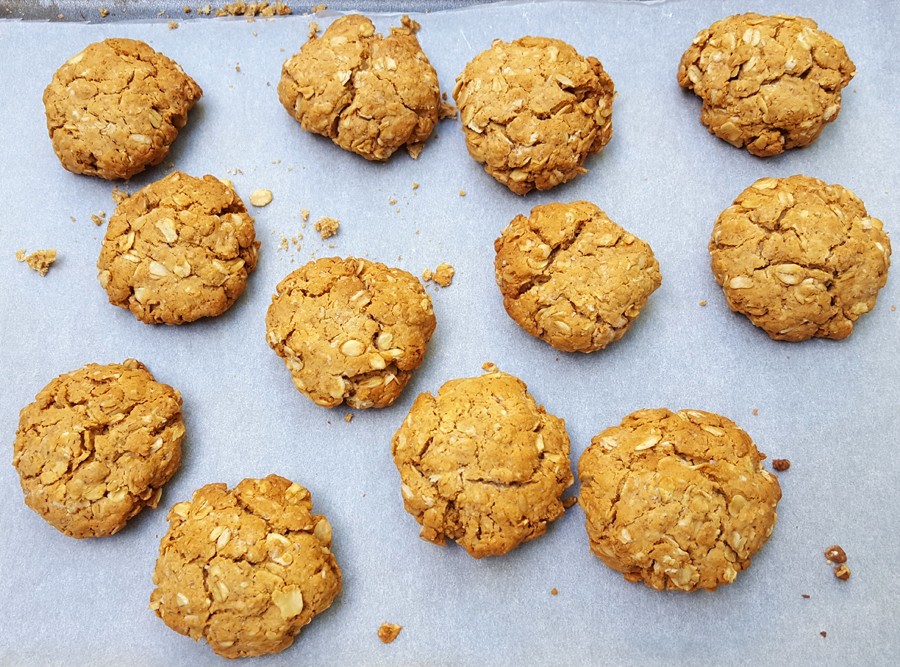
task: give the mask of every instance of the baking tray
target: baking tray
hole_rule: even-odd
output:
[[[540,34],[566,39],[582,53],[599,56],[615,82],[614,137],[603,153],[586,161],[591,172],[553,191],[517,197],[492,180],[468,157],[458,121],[442,121],[417,162],[399,153],[388,164],[372,164],[302,130],[281,108],[275,92],[282,62],[305,41],[310,17],[198,20],[101,21],[96,23],[0,21],[2,162],[0,230],[0,426],[8,462],[0,470],[0,665],[211,665],[223,662],[205,646],[173,633],[147,609],[153,568],[167,508],[204,484],[278,473],[306,485],[334,527],[334,551],[344,574],[344,590],[331,609],[306,627],[291,650],[246,664],[624,664],[893,664],[899,651],[900,584],[893,570],[900,547],[900,459],[894,453],[900,425],[898,280],[894,274],[848,340],[780,344],[728,309],[708,267],[707,241],[716,215],[756,178],[804,173],[852,188],[896,236],[900,197],[893,181],[900,167],[895,26],[900,20],[896,2],[779,2],[778,11],[809,15],[846,44],[859,72],[845,92],[842,113],[812,147],[762,161],[709,135],[699,121],[699,100],[675,84],[677,61],[698,30],[731,13],[775,10],[770,2],[685,0],[652,4],[601,2],[500,3],[418,14],[421,41],[448,92],[467,61],[498,38]],[[789,458],[793,467],[779,476],[784,494],[774,535],[735,583],[713,593],[662,593],[625,581],[590,553],[579,507],[573,507],[540,538],[503,557],[475,561],[454,544],[442,549],[418,539],[418,526],[403,508],[389,442],[418,392],[435,390],[448,379],[479,374],[486,360],[524,379],[539,402],[567,421],[574,466],[593,435],[640,407],[698,408],[723,413],[745,428],[769,457]],[[56,68],[88,43],[110,36],[141,38],[179,62],[206,91],[166,162],[124,185],[131,192],[176,168],[230,178],[245,199],[257,188],[272,189],[275,201],[254,213],[262,255],[245,294],[225,316],[178,327],[148,326],[108,303],[94,269],[105,227],[92,225],[90,214],[113,212],[112,184],[63,171],[47,139],[41,95]],[[158,379],[182,391],[187,429],[183,467],[166,487],[159,510],[143,512],[115,537],[78,541],[59,534],[24,505],[16,473],[9,464],[19,410],[52,378],[90,362],[118,362],[132,356],[145,362]],[[439,324],[423,365],[394,407],[376,411],[325,410],[295,392],[286,368],[264,341],[264,316],[277,281],[312,257],[364,256],[418,273],[445,261],[457,267],[452,287],[429,286]],[[493,278],[493,241],[511,218],[540,203],[591,199],[623,226],[652,244],[664,281],[626,338],[593,355],[562,354],[524,333],[504,312]],[[14,260],[15,250],[56,247],[61,257],[44,279]],[[821,554],[833,542],[846,548],[853,577],[837,581]],[[325,242],[300,217],[302,208],[342,222],[339,235]],[[405,628],[393,645],[382,645],[374,634],[383,620]],[[301,249],[279,250],[280,239],[300,233]],[[398,15],[376,15],[381,31],[398,24]],[[315,18],[324,27],[337,13]]]

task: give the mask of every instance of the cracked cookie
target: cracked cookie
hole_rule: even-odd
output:
[[[158,587],[151,593],[150,608],[173,630],[196,640],[205,639],[215,653],[228,658],[255,656],[280,652],[292,644],[295,637],[314,617],[329,608],[341,589],[341,572],[331,551],[332,529],[326,518],[312,513],[313,504],[308,489],[274,474],[262,479],[245,479],[230,491],[225,484],[209,484],[195,491],[191,500],[175,504],[168,514],[169,528],[160,545],[152,582]]]
[[[266,317],[268,343],[285,362],[299,391],[321,406],[332,407],[345,403],[352,408],[384,407],[393,403],[423,360],[427,344],[436,326],[431,300],[418,280],[406,271],[358,258],[324,258],[309,263],[288,275],[277,287]]]
[[[336,19],[320,38],[313,34],[301,50],[284,63],[278,89],[279,99],[289,114],[299,122],[304,130],[331,138],[334,143],[369,160],[384,161],[404,145],[411,156],[417,158],[437,122],[441,103],[437,74],[420,47],[412,22],[404,21],[404,27],[392,28],[388,37],[377,34],[371,21],[363,15],[349,15]]]
[[[163,179],[147,186],[121,202],[109,222],[97,265],[99,282],[108,293],[110,303],[129,310],[144,323],[178,324],[221,314],[229,308],[245,289],[248,275],[256,267],[259,245],[255,238],[254,221],[231,186],[210,175],[198,178],[176,171]]]
[[[447,381],[435,395],[420,393],[392,441],[392,453],[401,478],[401,491],[405,508],[421,525],[420,537],[441,546],[451,538],[475,558],[505,554],[522,543],[544,535],[549,524],[565,512],[560,496],[573,482],[569,459],[569,440],[563,420],[548,413],[528,394],[526,385],[516,377],[495,370],[478,377]]]
[[[588,171],[582,166],[588,155],[599,152],[612,137],[613,82],[595,57],[584,58],[570,45],[560,40],[527,36],[509,43],[495,40],[490,48],[471,60],[457,79],[453,95],[459,110],[468,151],[475,160],[484,165],[485,171],[516,194],[524,195],[533,189],[546,190]]]
[[[202,95],[202,90],[177,64],[142,41],[117,38],[91,44],[67,61],[55,74],[43,94],[48,130],[55,151],[65,169],[78,174],[95,175],[105,179],[127,179],[164,159],[182,127],[186,124],[189,111]]]
[[[800,341],[815,337],[842,339],[850,335],[857,319],[875,306],[878,291],[886,284],[892,246],[880,220],[869,217],[862,201],[846,188],[803,175],[796,175],[786,178],[761,178],[741,193],[730,207],[720,214],[715,224],[709,245],[713,275],[722,287],[730,309],[743,314],[775,340]]]
[[[748,435],[729,419],[708,412],[685,410],[675,413],[665,409],[648,409],[629,414],[619,426],[609,428],[596,435],[579,460],[580,504],[584,510],[591,550],[608,566],[622,573],[628,582],[642,581],[651,588],[690,591],[702,588],[711,590],[733,581],[769,537],[777,520],[776,507],[782,495],[777,479],[762,467],[763,456]]]
[[[101,365],[93,364],[55,378],[21,412],[14,447],[13,466],[17,469],[27,505],[64,534],[77,538],[109,536],[117,532],[145,507],[156,507],[164,485],[178,469],[181,459],[181,444],[185,431],[181,413],[181,395],[170,386],[156,382],[150,372],[138,361],[130,359],[120,364]]]
[[[604,348],[624,335],[650,296],[661,284],[659,267],[649,245],[611,221],[603,211],[590,202],[581,201],[568,204],[553,203],[533,208],[529,216],[517,215],[495,242],[495,273],[507,313],[526,331],[562,351],[592,352]]]
[[[721,19],[699,33],[682,57],[678,71],[678,82],[681,87],[692,90],[702,99],[701,121],[713,134],[737,147],[744,147],[752,154],[763,157],[779,154],[789,149],[808,145],[818,137],[825,125],[835,120],[840,110],[842,89],[848,85],[856,70],[842,43],[818,28],[816,22],[807,18],[778,15],[770,16],[749,13]]]

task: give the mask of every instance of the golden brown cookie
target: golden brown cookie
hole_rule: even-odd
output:
[[[619,426],[608,428],[597,435],[579,460],[580,504],[586,513],[586,527],[592,551],[608,566],[624,574],[626,581],[641,581],[657,590],[672,589],[688,591],[731,583],[770,536],[776,521],[776,506],[782,495],[777,479],[761,467],[763,458],[748,434],[728,419],[708,412],[685,410],[675,413],[665,409],[648,409],[629,414]]]
[[[259,245],[255,238],[254,221],[231,186],[212,176],[198,178],[176,171],[163,179],[147,186],[121,202],[110,220],[98,262],[98,277],[112,304],[128,309],[140,320],[146,323],[178,324],[221,314],[229,308],[245,289],[248,275],[256,267]]]
[[[267,341],[284,360],[298,389],[319,405],[333,407],[345,402],[352,408],[384,407],[393,403],[423,360],[427,344],[436,326],[431,300],[418,280],[406,271],[357,258],[327,258],[313,261],[288,275],[277,287],[267,314]]]
[[[560,496],[573,482],[569,459],[569,440],[563,420],[547,413],[527,391],[526,385],[518,378],[495,370],[478,377],[447,381],[435,395],[420,393],[392,441],[392,453],[401,478],[401,490],[405,508],[421,525],[421,538],[442,546],[447,538],[454,540],[475,558],[505,554],[520,544],[545,534],[548,524],[565,513]]]
[[[756,156],[768,156],[810,144],[818,137],[825,125],[835,120],[840,110],[842,89],[848,85],[856,70],[842,43],[818,28],[816,22],[807,18],[780,15],[770,16],[748,13],[721,19],[699,33],[682,57],[678,71],[678,85],[695,92],[703,101],[701,120],[713,134],[737,147],[743,147]]]
[[[441,102],[437,75],[420,46],[411,23],[405,22],[404,27],[392,28],[388,37],[377,34],[371,21],[362,15],[349,15],[336,19],[320,38],[313,34],[301,50],[284,63],[278,89],[279,98],[289,114],[297,120],[305,130],[331,138],[336,144],[369,160],[386,160],[398,149],[405,146],[412,157],[417,157],[437,122]]]
[[[66,62],[54,75],[43,96],[49,132],[54,149],[64,168],[75,173],[93,175],[106,179],[126,179],[163,160],[187,119],[188,113],[202,94],[200,87],[173,61],[141,41],[128,39],[107,39],[91,44]]]
[[[150,372],[138,361],[130,359],[120,364],[100,365],[92,364],[53,379],[21,413],[14,446],[13,466],[17,469],[27,505],[64,534],[78,538],[113,535],[145,507],[156,507],[164,485],[178,469],[181,459],[181,444],[185,431],[181,413],[182,400],[179,392],[167,385],[156,382]]]
[[[744,314],[776,340],[800,341],[815,337],[842,339],[849,336],[857,319],[874,307],[878,292],[885,284],[890,261],[891,245],[880,220],[869,217],[862,201],[846,188],[801,175],[781,179],[761,178],[740,194],[731,206],[721,213],[715,224],[709,245],[712,270],[718,283],[722,286],[730,309]]]
[[[474,159],[483,165],[486,172],[518,194],[525,194],[533,189],[546,190],[588,171],[582,166],[588,155],[599,152],[612,137],[612,105],[615,92],[612,80],[595,57],[584,58],[569,44],[555,39],[528,36],[509,43],[495,40],[490,48],[471,60],[457,79],[454,94],[460,113],[468,151]]]
[[[659,266],[649,245],[611,221],[603,211],[590,202],[581,201],[568,204],[553,203],[533,208],[529,216],[517,215],[495,242],[495,273],[508,315],[530,334],[544,340],[557,349],[564,351],[592,352],[603,348],[622,337],[645,304],[648,298],[661,284]]]
[[[190,501],[176,503],[168,514],[169,530],[161,540],[152,582],[158,587],[151,594],[150,608],[172,629],[197,641],[204,638],[216,653],[227,658],[248,657],[280,652],[292,644],[295,637],[314,617],[328,608],[341,590],[341,572],[331,551],[332,529],[325,517],[313,514],[310,493],[301,486],[274,474],[262,479],[245,479],[230,491],[225,484],[209,484],[197,490]]]

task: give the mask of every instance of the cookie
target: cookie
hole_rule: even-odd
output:
[[[221,314],[229,308],[245,289],[248,276],[256,266],[260,242],[255,240],[254,221],[231,186],[210,175],[198,178],[176,171],[163,179],[147,186],[121,202],[109,222],[97,265],[100,284],[107,290],[111,304],[130,310],[143,323],[179,324]]]
[[[549,523],[563,515],[564,509],[560,496],[573,482],[569,459],[569,440],[563,420],[546,412],[527,391],[526,385],[518,378],[495,370],[478,377],[447,381],[435,395],[420,393],[392,441],[392,454],[400,475],[402,498],[406,509],[421,525],[420,537],[439,545],[452,538],[474,558],[503,555],[520,544],[544,535]]]
[[[583,166],[587,156],[599,152],[612,137],[613,82],[595,57],[584,58],[570,45],[560,40],[529,36],[510,42],[495,40],[490,48],[475,57],[458,77],[453,95],[458,107],[469,153],[488,173],[515,193],[522,195],[534,189],[545,190],[566,182],[587,171]]]
[[[330,138],[336,144],[369,160],[384,161],[403,146],[416,159],[437,122],[441,103],[437,74],[421,48],[411,22],[405,21],[404,27],[393,28],[387,38],[377,33],[371,21],[364,16],[354,14],[339,18],[332,23],[320,38],[313,34],[301,50],[284,63],[278,89],[279,99],[289,114],[299,122],[304,130]]]
[[[393,403],[423,360],[427,345],[436,325],[431,301],[420,282],[406,271],[358,258],[326,258],[313,261],[288,275],[278,286],[267,314],[267,341],[285,362],[299,391],[321,406],[332,407],[345,403],[352,408],[384,407]]]
[[[690,591],[702,588],[711,590],[733,581],[769,537],[777,520],[776,507],[782,495],[777,479],[761,467],[763,458],[748,434],[724,416],[689,409],[674,413],[665,409],[648,409],[629,414],[619,426],[609,428],[596,435],[579,460],[580,504],[586,515],[586,526],[592,552],[631,582],[642,581],[654,589]]]
[[[775,340],[800,341],[815,337],[842,339],[850,335],[858,318],[874,307],[878,292],[886,283],[891,251],[890,241],[880,220],[869,217],[862,201],[846,188],[803,175],[797,175],[782,179],[761,178],[740,194],[731,206],[720,214],[715,224],[709,245],[713,275],[723,288],[729,308],[745,315]]]
[[[329,608],[341,589],[341,572],[331,551],[332,529],[325,517],[313,514],[310,493],[301,486],[274,474],[262,479],[244,479],[231,491],[222,483],[207,485],[197,490],[190,501],[175,504],[168,514],[169,528],[161,543],[152,582],[157,586],[150,597],[150,608],[173,630],[196,640],[205,639],[216,654],[229,658],[256,656],[280,652],[292,644],[295,637],[314,617]]]
[[[48,130],[55,151],[65,169],[78,174],[95,175],[105,179],[127,179],[162,161],[187,120],[189,111],[202,95],[202,90],[177,64],[142,41],[116,38],[93,43],[67,61],[55,74],[43,94]]]
[[[622,337],[643,308],[648,298],[661,284],[659,266],[649,245],[611,221],[603,211],[590,202],[581,201],[568,204],[553,203],[533,208],[529,216],[518,215],[513,219],[495,242],[495,274],[507,313],[526,331],[562,351],[592,352],[603,348]]]
[[[789,149],[805,146],[815,141],[825,126],[837,118],[841,104],[841,90],[848,85],[856,70],[842,43],[818,28],[816,22],[807,18],[780,15],[770,16],[748,13],[721,19],[699,33],[682,57],[678,70],[678,85],[695,92],[702,100],[701,121],[713,134],[737,147],[745,147],[751,154],[764,157],[779,154]]]
[[[109,536],[117,532],[145,507],[156,508],[164,485],[178,469],[181,459],[181,444],[185,431],[181,412],[182,400],[179,392],[167,385],[156,382],[150,372],[138,361],[130,359],[120,364],[101,365],[93,364],[55,378],[21,412],[14,445],[13,466],[17,469],[27,505],[64,534],[77,538]]]

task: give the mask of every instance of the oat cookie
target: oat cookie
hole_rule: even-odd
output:
[[[388,37],[377,34],[371,21],[362,15],[348,15],[335,20],[320,38],[313,34],[300,51],[284,63],[278,89],[279,99],[289,113],[305,130],[331,138],[336,144],[369,160],[387,160],[395,151],[404,146],[413,158],[418,156],[437,122],[441,103],[437,74],[422,50],[415,35],[415,26],[405,23],[403,27],[392,28]]]
[[[607,565],[624,574],[626,581],[641,581],[658,590],[671,589],[689,591],[731,583],[770,536],[776,521],[776,506],[782,495],[777,479],[762,467],[763,458],[748,434],[728,419],[708,412],[685,410],[675,413],[665,409],[648,409],[629,414],[619,426],[608,428],[597,435],[579,460],[580,504],[586,513],[586,527],[592,551]]]
[[[221,314],[229,308],[245,289],[248,275],[256,267],[259,245],[255,238],[254,221],[231,186],[212,176],[196,178],[180,172],[174,173],[140,190],[119,204],[109,223],[98,262],[98,277],[112,304],[128,309],[140,320],[146,323],[178,324]]]
[[[495,242],[495,273],[508,315],[531,335],[541,338],[557,349],[564,351],[592,352],[603,348],[622,337],[639,314],[651,293],[661,285],[659,266],[649,245],[611,221],[603,211],[590,202],[581,201],[568,204],[553,203],[533,208],[529,216],[517,215]]]
[[[189,111],[202,95],[202,90],[176,63],[141,41],[128,39],[108,39],[90,45],[67,61],[54,75],[43,96],[49,132],[54,149],[64,168],[75,173],[93,175],[106,179],[127,179],[164,159],[182,127],[186,124]]]
[[[880,220],[869,217],[862,201],[846,188],[799,174],[784,179],[761,178],[740,194],[731,206],[721,213],[715,224],[709,246],[712,270],[718,283],[722,286],[730,309],[745,315],[775,340],[800,341],[815,337],[842,339],[850,335],[857,319],[875,306],[878,291],[885,285],[890,262],[891,244]]]
[[[152,582],[158,587],[151,594],[150,608],[172,629],[195,640],[205,639],[216,654],[229,658],[256,656],[280,652],[292,644],[295,637],[314,617],[328,608],[341,590],[341,572],[331,551],[332,529],[325,517],[313,514],[310,492],[301,486],[274,474],[262,479],[244,479],[231,491],[223,483],[206,485],[195,492],[191,500],[175,504],[168,513],[169,530],[161,540]]]
[[[478,377],[453,380],[442,385],[436,397],[427,392],[419,395],[392,441],[392,453],[401,478],[401,490],[405,508],[421,525],[420,537],[441,546],[451,538],[475,558],[504,554],[522,543],[544,535],[548,525],[565,512],[560,496],[573,482],[569,459],[569,440],[563,420],[547,413],[530,395],[525,384],[516,377],[495,370]]]
[[[385,407],[393,403],[423,360],[427,344],[436,326],[431,300],[418,280],[406,271],[358,258],[326,258],[311,262],[288,275],[278,286],[267,314],[267,341],[284,360],[298,389],[319,405],[333,407],[344,403],[353,408]]]
[[[701,120],[713,134],[737,147],[743,147],[756,156],[768,156],[810,144],[818,137],[825,125],[835,120],[840,110],[842,89],[848,85],[856,70],[842,43],[818,28],[816,22],[807,18],[780,15],[770,16],[748,13],[721,19],[699,33],[681,59],[678,71],[679,85],[696,93],[703,101]]]
[[[17,469],[27,505],[64,534],[78,538],[113,535],[145,507],[156,507],[164,485],[178,469],[181,459],[181,444],[185,431],[181,413],[182,400],[179,392],[167,385],[156,382],[151,374],[140,362],[130,359],[120,364],[100,365],[92,364],[53,379],[21,413],[14,446],[13,466]]]
[[[613,82],[595,57],[584,58],[570,45],[560,40],[529,36],[508,43],[496,39],[490,48],[471,60],[457,79],[454,92],[469,153],[493,177],[521,196],[533,189],[546,190],[588,171],[582,166],[588,155],[599,152],[612,137]]]

